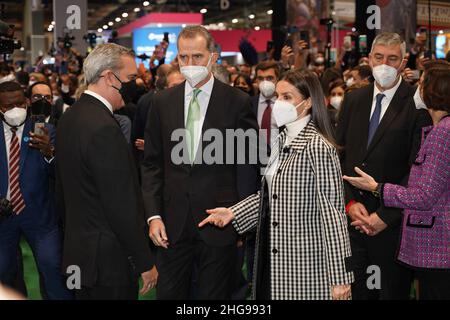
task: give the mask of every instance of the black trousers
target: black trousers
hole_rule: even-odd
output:
[[[218,247],[207,245],[200,237],[197,226],[194,223],[192,216],[188,215],[182,235],[177,243],[169,245],[169,249],[158,248],[156,263],[159,274],[156,294],[158,300],[185,300],[189,299],[210,300],[225,300],[231,298],[232,291],[235,287],[235,273],[237,249],[236,244],[224,247]],[[195,274],[196,278],[194,292],[191,289],[194,266],[195,265],[196,270]]]
[[[352,285],[352,299],[357,300],[409,300],[413,276],[413,271],[397,262],[397,252],[399,245],[399,240],[400,233],[399,228],[390,229],[389,227],[377,235],[372,237],[360,233],[350,226],[350,238],[353,260],[353,269],[355,277],[355,281]],[[369,288],[367,279],[369,279],[369,284],[374,284],[373,279],[374,271],[368,270],[369,266],[374,266],[379,267],[381,288],[377,289]]]
[[[416,271],[416,276],[419,282],[419,300],[450,300],[450,270],[446,269],[441,271],[429,270],[422,270]]]
[[[138,300],[138,283],[136,282],[135,284],[131,284],[128,286],[122,286],[110,287],[102,286],[86,287],[82,286],[81,290],[75,290],[75,299],[78,300]]]

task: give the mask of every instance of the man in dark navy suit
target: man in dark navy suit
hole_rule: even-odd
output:
[[[54,208],[53,197],[50,191],[49,183],[50,177],[54,175],[53,152],[54,131],[51,125],[44,126],[40,135],[33,134],[34,124],[27,110],[28,102],[19,83],[13,82],[6,82],[0,85],[0,150],[0,198],[9,200],[12,210],[9,215],[4,213],[0,221],[0,282],[11,286],[14,282],[17,270],[17,252],[20,239],[23,234],[31,247],[39,270],[43,277],[47,298],[52,299],[70,299],[71,295],[65,286],[65,282],[60,270],[61,254],[61,240]]]

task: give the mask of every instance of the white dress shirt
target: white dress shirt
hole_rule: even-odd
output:
[[[307,126],[311,119],[311,115],[307,115],[307,116],[294,122],[290,123],[286,125],[286,139],[283,147],[290,145],[294,139],[298,137],[302,130]],[[280,152],[279,148],[271,148],[272,152],[277,152],[272,156],[276,157],[273,162],[272,160],[269,164],[265,173],[265,178],[267,183],[269,195],[269,202],[272,194],[272,186],[271,186],[274,173],[278,170],[279,164],[278,157]]]
[[[195,153],[196,155],[197,151],[201,137],[203,125],[206,115],[210,99],[214,84],[214,78],[212,75],[208,82],[200,88],[201,92],[197,96],[200,109],[200,119],[196,125],[197,131],[197,136],[195,140],[196,142],[194,146]],[[194,89],[186,80],[185,87],[184,112],[184,122],[186,127],[188,116],[190,103],[193,96]],[[155,219],[161,219],[160,215],[155,214],[146,221],[149,223]]]
[[[110,102],[100,95],[94,92],[89,90],[85,90],[84,93],[90,95],[95,98],[101,101],[108,109],[112,114],[113,112],[113,108]]]
[[[270,100],[272,109],[277,99],[275,96],[270,99],[266,98],[261,94],[260,93],[258,104],[257,119],[260,129],[262,125],[262,121],[264,113],[267,107],[267,100]],[[271,118],[271,145],[275,142],[279,132],[278,131],[278,127],[272,111]]]
[[[8,176],[8,180],[9,182],[9,165],[10,153],[10,149],[12,134],[11,127],[9,126],[5,123],[3,123],[4,132],[5,144],[6,152],[7,168],[8,166],[7,172]],[[19,149],[21,146],[24,127],[24,124],[23,124],[16,130],[16,135],[18,139],[19,145]],[[10,187],[8,182],[8,186],[6,197],[6,199],[10,200]]]
[[[384,94],[386,96],[382,99],[381,104],[381,106],[380,123],[382,119],[387,110],[390,103],[391,103],[392,99],[396,92],[402,81],[402,77],[400,75],[398,83],[392,88],[388,90],[381,92],[378,88],[374,82],[374,91],[372,105],[370,116],[370,120],[375,110],[376,104],[376,96],[380,93]]]
[[[201,90],[197,97],[200,108],[200,119],[196,125],[197,131],[197,136],[195,139],[194,149],[196,154],[201,139],[202,129],[208,107],[214,83],[214,78],[212,75],[207,83],[203,85],[200,89]],[[185,127],[186,127],[189,111],[189,106],[193,95],[194,87],[193,89],[187,81],[185,83],[185,104],[184,113]]]

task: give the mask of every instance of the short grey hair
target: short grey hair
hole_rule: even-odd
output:
[[[390,46],[393,45],[398,45],[400,46],[401,56],[402,60],[406,55],[406,44],[405,42],[398,33],[388,32],[384,32],[378,35],[377,35],[372,44],[371,50],[371,54],[373,51],[375,46],[378,45]]]
[[[212,53],[217,51],[215,45],[215,41],[210,32],[204,27],[200,25],[191,25],[193,26],[188,26],[183,29],[180,33],[178,37],[177,46],[179,42],[179,39],[183,38],[192,39],[198,36],[202,36],[206,41],[207,49]]]
[[[97,83],[101,75],[104,71],[109,69],[115,72],[119,71],[122,67],[122,63],[121,59],[125,54],[134,58],[135,56],[134,52],[130,49],[113,43],[98,45],[86,58],[83,66],[84,76],[85,77],[84,82],[87,85],[93,84]]]
[[[214,64],[212,67],[212,72],[215,77],[220,81],[226,84],[230,84],[230,74],[227,69],[227,68],[221,65]]]

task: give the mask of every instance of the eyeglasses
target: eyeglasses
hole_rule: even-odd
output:
[[[43,99],[48,100],[46,101],[52,102],[52,98],[53,99],[51,95],[45,95],[37,94],[33,94],[31,98],[31,102],[35,102],[40,100]]]

